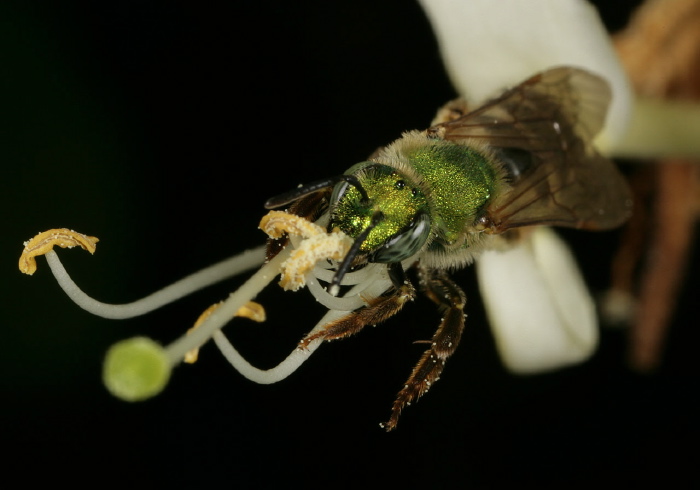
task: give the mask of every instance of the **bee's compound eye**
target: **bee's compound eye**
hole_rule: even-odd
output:
[[[423,212],[419,212],[412,221],[405,229],[389,238],[384,243],[372,256],[371,261],[381,263],[392,263],[399,262],[410,257],[418,252],[427,240],[430,234],[430,219],[427,213]]]

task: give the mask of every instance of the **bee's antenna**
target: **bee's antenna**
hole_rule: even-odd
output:
[[[373,215],[370,223],[355,239],[350,249],[344,258],[333,277],[329,285],[328,291],[332,296],[336,296],[339,293],[340,285],[345,275],[349,270],[361,246],[373,228],[384,218],[384,214],[380,211],[376,211]]]
[[[345,182],[356,187],[362,196],[362,200],[365,202],[369,200],[368,195],[358,179],[353,175],[348,175],[344,174],[313,182],[305,185],[301,185],[293,190],[268,199],[263,206],[267,209],[271,209],[285,205],[309,194],[331,187],[340,182]]]

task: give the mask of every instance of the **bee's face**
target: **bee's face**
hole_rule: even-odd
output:
[[[335,186],[331,199],[331,228],[337,227],[350,236],[356,238],[365,232],[359,250],[370,262],[391,263],[401,261],[417,253],[426,242],[430,234],[430,222],[427,198],[414,183],[391,167],[371,162],[363,162],[352,167],[348,172],[356,176],[366,194],[366,199],[360,189],[346,182],[341,182]]]

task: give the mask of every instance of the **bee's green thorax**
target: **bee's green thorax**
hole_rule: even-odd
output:
[[[423,180],[425,188],[430,189],[431,215],[441,239],[449,244],[457,240],[467,227],[473,224],[480,210],[494,193],[497,179],[493,163],[481,153],[469,147],[442,141],[435,141],[429,144],[418,147],[405,152],[410,165]]]
[[[481,211],[495,192],[499,181],[497,168],[485,151],[440,140],[430,139],[418,133],[408,133],[381,151],[376,161],[358,163],[346,172],[355,176],[368,198],[363,200],[363,193],[354,185],[343,183],[337,185],[332,198],[331,227],[337,227],[350,236],[357,237],[371,226],[374,217],[380,216],[360,245],[360,251],[381,254],[373,259],[390,262],[414,252],[429,240],[435,247],[456,249],[471,246],[467,238]],[[433,240],[427,239],[432,232]]]
[[[336,226],[350,236],[355,237],[370,225],[373,216],[376,211],[381,211],[383,218],[371,232],[361,246],[361,250],[367,252],[375,250],[390,238],[405,228],[420,211],[428,211],[427,198],[416,186],[389,166],[375,164],[371,162],[365,162],[354,167],[361,169],[356,173],[369,197],[369,202],[363,202],[360,192],[355,187],[349,186],[333,211],[331,226]]]

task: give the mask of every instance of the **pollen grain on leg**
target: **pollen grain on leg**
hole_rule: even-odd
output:
[[[24,249],[19,260],[19,267],[20,271],[31,276],[37,269],[35,257],[45,254],[52,250],[55,245],[64,248],[70,248],[78,246],[93,254],[95,251],[98,238],[89,236],[64,228],[52,229],[38,234],[24,244]]]
[[[266,318],[266,314],[264,308],[258,303],[249,300],[246,304],[239,308],[234,317],[242,317],[250,319],[257,322],[264,322]],[[202,324],[206,319],[210,317],[212,313],[220,307],[224,303],[223,301],[212,305],[205,310],[199,317],[195,323],[187,332],[188,335]],[[198,357],[199,348],[193,348],[185,354],[183,361],[188,364],[192,364],[196,362]]]

